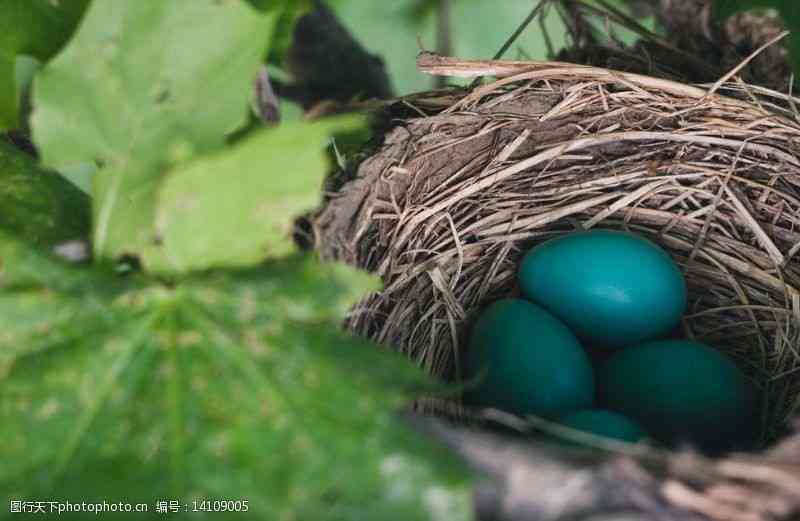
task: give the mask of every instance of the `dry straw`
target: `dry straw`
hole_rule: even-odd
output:
[[[648,236],[668,250],[683,269],[690,288],[690,308],[683,325],[686,336],[712,345],[732,356],[764,393],[763,421],[765,437],[772,438],[798,406],[800,376],[800,126],[790,97],[738,83],[719,83],[707,88],[592,67],[552,62],[463,62],[423,53],[418,63],[425,72],[463,76],[494,75],[501,79],[471,91],[448,91],[408,97],[401,103],[416,115],[398,121],[377,153],[360,164],[356,178],[334,193],[313,221],[318,250],[326,257],[343,260],[379,273],[386,289],[366,299],[350,316],[348,328],[401,351],[434,375],[458,380],[460,358],[471,317],[492,299],[516,293],[514,278],[521,255],[534,244],[561,233],[595,227],[625,229]]]
[[[794,107],[800,100],[731,80],[710,86],[692,86],[656,78],[581,65],[552,62],[460,61],[423,53],[418,68],[429,73],[468,77],[491,75],[499,79],[473,90],[446,90],[408,97],[390,107],[396,118],[380,149],[360,164],[353,179],[329,194],[325,205],[312,219],[317,250],[326,258],[343,260],[380,274],[386,289],[365,299],[350,315],[346,327],[406,354],[432,374],[457,381],[471,318],[493,299],[516,294],[515,276],[522,253],[537,243],[562,233],[593,228],[625,229],[646,236],[667,249],[685,273],[691,302],[683,324],[685,336],[710,344],[731,356],[763,392],[763,439],[773,440],[799,407],[800,377],[800,119]]]

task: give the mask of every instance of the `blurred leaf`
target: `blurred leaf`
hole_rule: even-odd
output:
[[[68,265],[56,259],[43,254],[36,248],[16,235],[0,228],[0,296],[6,292],[21,289],[28,291],[32,288],[41,288],[40,296],[44,298],[48,296],[50,289],[66,292],[80,291],[87,288],[85,270]],[[14,325],[15,321],[10,319],[8,313],[0,313],[0,320],[7,321],[0,335],[1,346],[9,325]]]
[[[262,11],[270,11],[293,10],[310,6],[311,0],[244,0],[255,8]]]
[[[240,1],[194,0],[174,0],[167,2],[121,2],[113,0],[94,0],[77,34],[63,52],[42,70],[35,84],[33,126],[35,141],[46,165],[70,173],[89,160],[101,167],[94,178],[94,248],[99,257],[113,257],[126,253],[137,253],[153,240],[153,224],[157,189],[171,164],[223,147],[226,133],[236,128],[244,119],[253,79],[272,31],[275,14],[262,15]]]
[[[15,89],[17,93],[17,98],[18,103],[17,112],[19,122],[16,129],[30,136],[30,131],[29,122],[32,109],[31,102],[31,95],[33,80],[36,74],[42,65],[40,61],[30,56],[21,54],[16,56],[15,65]]]
[[[23,90],[28,89],[32,83],[34,77],[36,73],[41,67],[41,62],[27,55],[18,55],[15,62],[15,87],[18,93],[23,94]]]
[[[19,92],[15,84],[15,62],[18,54],[28,54],[45,62],[62,47],[72,33],[83,13],[89,0],[64,0],[57,2],[50,0],[0,0],[0,130],[19,127]]]
[[[71,181],[76,186],[85,193],[91,194],[92,184],[92,180],[98,169],[96,164],[93,162],[86,162],[82,163],[78,163],[60,168],[59,173],[63,176]]]
[[[795,74],[800,74],[800,3],[796,0],[715,0],[713,7],[714,16],[719,20],[723,20],[736,13],[759,8],[768,8],[777,10],[781,16],[786,28],[791,33],[785,40]]]
[[[24,238],[31,243],[43,247],[50,247],[61,242],[88,237],[90,224],[90,202],[87,196],[57,173],[39,169],[32,158],[4,141],[0,140],[0,228]]]
[[[16,86],[14,73],[15,69],[15,63],[13,58],[6,55],[0,54],[0,130],[17,127],[19,123],[18,120],[18,95],[16,90]]]
[[[429,16],[436,15],[440,0],[413,0],[408,7],[407,15],[412,21],[421,22]]]
[[[109,301],[119,294],[121,286],[118,279],[111,277],[100,268],[93,273],[43,254],[36,248],[5,231],[0,230],[0,383],[5,393],[5,379],[17,358],[26,353],[36,353],[45,346],[57,346],[68,340],[77,341],[96,328],[100,322],[89,324],[93,320],[108,320],[107,308],[103,307],[104,301]],[[3,462],[0,462],[0,475],[5,479]],[[5,431],[0,437],[0,443],[5,443],[7,439]],[[0,398],[0,410],[9,405]],[[2,459],[7,458],[0,448]]]
[[[343,266],[322,265],[308,257],[295,257],[256,269],[189,277],[172,289],[148,281],[131,281],[127,292],[111,296],[89,288],[81,294],[53,291],[33,286],[17,290],[12,298],[0,290],[0,375],[4,392],[0,396],[0,489],[3,502],[15,499],[146,502],[177,499],[191,510],[169,516],[175,519],[280,519],[348,521],[357,519],[466,521],[471,518],[471,500],[461,467],[401,426],[394,413],[410,393],[428,388],[426,379],[401,356],[337,333],[332,325],[358,295],[356,289],[375,289],[371,279]],[[249,500],[249,513],[191,512],[193,500]],[[0,257],[4,262],[14,255],[0,235]],[[143,519],[164,518],[151,510]],[[82,513],[61,518],[85,519]]]
[[[249,138],[229,151],[189,163],[169,174],[160,193],[156,224],[161,246],[148,251],[143,261],[151,271],[185,271],[221,266],[239,266],[257,263],[268,257],[279,257],[295,249],[290,236],[294,217],[319,205],[319,194],[327,164],[324,149],[330,132],[360,125],[361,119],[340,118],[314,123],[294,123],[263,131]]]
[[[299,122],[304,120],[304,112],[302,106],[295,102],[283,98],[279,98],[280,106],[281,121],[285,123]]]

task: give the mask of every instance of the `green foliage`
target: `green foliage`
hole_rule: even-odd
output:
[[[715,18],[723,20],[732,15],[740,12],[755,9],[774,9],[778,11],[782,18],[787,30],[791,31],[786,41],[794,71],[800,74],[800,4],[795,0],[715,0],[713,5]]]
[[[311,0],[244,0],[256,9],[267,12],[275,12],[290,11],[298,9],[305,9],[310,8]]]
[[[287,124],[274,131],[266,131],[249,138],[232,149],[185,164],[169,174],[161,190],[156,222],[156,232],[160,239],[159,255],[148,255],[145,260],[151,270],[168,271],[184,271],[224,265],[233,266],[253,264],[267,256],[276,257],[290,253],[294,248],[290,237],[294,217],[319,205],[319,193],[327,164],[324,148],[331,130],[344,129],[361,120],[339,119],[312,124],[306,123]],[[229,172],[228,176],[220,176],[220,172]]]
[[[178,519],[419,520],[467,521],[473,515],[464,469],[401,424],[396,412],[411,396],[436,390],[423,374],[397,354],[340,332],[342,317],[363,294],[378,289],[376,278],[345,266],[325,263],[295,252],[288,235],[293,217],[317,204],[326,166],[324,147],[332,131],[361,128],[360,120],[346,118],[311,124],[298,122],[260,130],[231,144],[229,136],[243,122],[255,74],[272,38],[275,21],[300,2],[261,1],[253,8],[242,0],[174,0],[154,3],[93,0],[75,37],[35,78],[33,132],[44,162],[92,193],[95,265],[73,266],[51,257],[42,247],[87,233],[88,198],[73,185],[8,147],[0,147],[0,209],[0,253],[0,499],[147,502],[151,510],[145,518],[162,519],[154,510],[156,500],[179,500],[191,509],[170,517]],[[192,500],[248,500],[248,513],[191,512]],[[140,258],[144,271],[122,274],[113,262],[124,254]]]
[[[0,294],[5,298],[7,292],[13,292],[17,290],[26,290],[33,287],[49,288],[53,290],[70,291],[74,288],[79,288],[85,285],[86,276],[64,275],[69,272],[64,265],[43,254],[27,243],[22,241],[14,234],[0,229],[0,290]],[[8,313],[2,313],[4,324],[2,340],[7,341],[8,328],[16,325],[16,321],[8,319]],[[0,355],[7,354],[3,351]]]
[[[64,0],[60,2],[49,0],[0,0],[0,131],[19,126],[18,114],[19,94],[15,80],[15,71],[16,59],[19,54],[26,54],[45,61],[57,52],[72,33],[83,13],[89,0]]]
[[[100,272],[66,266],[44,257],[7,236],[0,236],[2,334],[0,338],[0,372],[4,375],[0,400],[0,486],[5,500],[48,497],[77,501],[117,501],[154,502],[160,499],[248,499],[251,519],[434,519],[444,507],[451,520],[468,519],[468,494],[454,472],[428,456],[430,449],[407,432],[392,415],[408,391],[425,389],[425,379],[398,356],[342,335],[330,327],[363,292],[376,289],[373,278],[339,265],[326,265],[305,257],[291,257],[252,270],[212,272],[190,276],[171,288],[146,278],[112,279]],[[33,261],[38,278],[26,270]],[[218,513],[192,519],[218,519]]]
[[[58,169],[94,161],[100,168],[93,180],[94,208],[94,249],[98,257],[112,257],[125,253],[139,253],[152,243],[158,190],[169,167],[196,154],[215,151],[223,147],[226,134],[244,122],[250,88],[271,33],[275,14],[261,14],[239,2],[220,2],[213,0],[176,0],[168,2],[119,2],[112,0],[94,0],[72,42],[39,74],[34,92],[33,132],[36,144],[41,148],[45,165]],[[75,184],[86,184],[86,180],[74,179]]]
[[[310,0],[180,0],[158,1],[86,0],[0,0],[0,130],[18,123],[20,91],[34,73],[32,132],[44,163],[71,181],[36,166],[32,159],[0,142],[0,449],[0,499],[147,502],[152,511],[145,518],[163,518],[152,510],[159,500],[247,500],[247,514],[182,511],[175,519],[419,520],[464,521],[473,518],[465,470],[401,424],[395,413],[410,398],[436,389],[400,355],[343,334],[338,327],[344,315],[363,294],[378,289],[377,280],[361,272],[296,253],[289,236],[293,218],[316,205],[327,164],[323,148],[333,130],[353,133],[359,122],[344,118],[316,124],[295,122],[242,135],[256,71],[262,62],[281,63],[295,19],[311,5]],[[384,57],[400,94],[431,85],[414,67],[418,35],[426,47],[434,47],[432,0],[371,1],[331,0],[355,36]],[[492,2],[461,0],[452,3],[454,54],[469,58],[491,58],[532,7],[530,0],[509,0],[501,10]],[[67,265],[46,252],[59,242],[91,236],[96,263],[84,266]],[[543,33],[534,24],[506,57],[543,58],[547,53]],[[545,22],[557,51],[565,32],[553,9]],[[144,271],[125,274],[114,264],[122,255],[139,258]],[[796,7],[773,0],[791,29],[800,26]],[[766,0],[716,5],[720,17]],[[37,72],[36,61],[18,68],[20,54],[37,58],[45,65]],[[789,45],[797,61],[797,38]]]
[[[89,215],[90,209],[88,197],[57,173],[39,169],[33,159],[0,139],[0,228],[27,238],[31,243],[44,247],[49,247],[61,242],[89,237]]]

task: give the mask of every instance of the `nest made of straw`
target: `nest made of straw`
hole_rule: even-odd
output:
[[[490,301],[516,293],[515,276],[522,254],[534,244],[562,233],[593,228],[626,229],[646,236],[666,249],[683,270],[689,289],[689,307],[682,325],[686,336],[716,347],[734,359],[761,391],[763,440],[774,440],[798,409],[800,389],[800,139],[800,122],[792,98],[735,82],[700,88],[649,77],[566,63],[492,63],[491,73],[504,78],[476,89],[433,93],[403,100],[406,117],[397,120],[378,151],[361,163],[354,178],[337,189],[312,219],[316,248],[325,258],[343,260],[381,275],[386,288],[364,300],[349,316],[347,328],[404,353],[431,374],[450,380],[460,379],[460,361],[471,319]],[[470,63],[433,61],[429,69],[464,70]]]

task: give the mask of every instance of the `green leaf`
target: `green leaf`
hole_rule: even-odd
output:
[[[4,141],[0,141],[0,228],[24,238],[30,243],[43,247],[50,247],[64,241],[87,238],[89,234],[90,218],[90,203],[88,197],[60,175],[56,173],[39,169],[32,158]]]
[[[62,277],[68,277],[66,268],[49,258],[43,255],[37,250],[6,231],[0,229],[0,291],[7,291],[16,288],[45,288],[53,284],[58,284]]]
[[[60,49],[72,33],[83,13],[89,0],[64,0],[55,2],[51,0],[0,0],[0,130],[19,127],[19,94],[15,82],[15,60],[18,54],[27,54],[45,62]]]
[[[0,310],[11,309],[13,319],[30,325],[10,339],[0,334],[0,362],[3,391],[0,396],[0,488],[2,500],[43,498],[74,501],[147,502],[152,509],[145,519],[162,519],[153,510],[157,500],[176,500],[193,508],[192,500],[248,500],[250,512],[236,516],[217,512],[180,512],[171,519],[290,519],[324,521],[364,519],[461,521],[471,519],[471,502],[462,467],[402,426],[395,414],[411,393],[430,388],[426,379],[401,356],[339,333],[332,326],[357,295],[352,285],[372,287],[368,279],[346,267],[321,264],[311,258],[299,256],[244,271],[195,274],[168,288],[151,281],[112,298],[88,289],[83,295],[27,292],[14,311],[11,301],[0,299]],[[36,308],[46,302],[51,341],[37,332]],[[28,330],[34,349],[18,348],[32,343],[20,335]],[[1,332],[8,319],[0,313]],[[84,519],[84,512],[65,519]]]
[[[121,2],[113,0],[94,0],[76,34],[64,51],[41,71],[34,88],[33,135],[47,165],[63,172],[74,172],[76,167],[90,161],[101,167],[94,177],[94,246],[97,257],[114,257],[124,253],[137,253],[152,241],[157,191],[169,167],[198,153],[209,153],[223,146],[226,134],[243,122],[253,81],[273,28],[275,15],[259,13],[240,0],[172,0],[168,2]]]
[[[257,293],[274,293],[269,304],[281,309],[281,316],[296,322],[321,322],[339,323],[353,306],[367,294],[379,290],[381,286],[380,278],[345,264],[337,263],[322,263],[309,257],[293,256],[267,266],[233,271],[215,271],[192,274],[181,280],[185,283],[199,287],[203,285],[226,287],[236,294],[233,300],[248,301]]]
[[[87,268],[70,265],[44,254],[37,249],[0,229],[0,385],[16,359],[25,354],[35,353],[47,346],[54,346],[77,341],[92,331],[102,322],[108,322],[111,316],[103,304],[119,295],[121,286],[118,279],[112,278],[101,270],[91,272]]]
[[[6,231],[0,229],[0,290],[7,290],[17,288],[45,288],[53,284],[59,284],[62,277],[68,277],[68,269],[60,265],[53,260],[43,255],[37,250]]]
[[[31,94],[34,77],[43,64],[40,61],[27,55],[17,55],[15,62],[15,88],[17,93],[18,107],[17,111],[19,122],[17,126],[19,131],[26,135],[30,136],[30,131],[29,122],[32,109],[31,102]]]
[[[276,11],[302,9],[307,8],[311,1],[312,0],[245,0],[255,8],[262,11]]]
[[[185,271],[220,266],[240,266],[257,263],[267,257],[279,257],[295,249],[291,238],[292,222],[297,215],[318,205],[319,195],[327,165],[324,148],[331,131],[353,129],[362,123],[360,118],[338,118],[315,123],[300,122],[283,125],[249,138],[231,150],[189,163],[170,173],[160,193],[156,224],[160,246],[148,250],[143,260],[151,271]]]
[[[14,73],[15,69],[15,62],[13,58],[4,55],[0,55],[0,131],[18,126],[18,105],[19,101],[16,89],[16,85]]]

